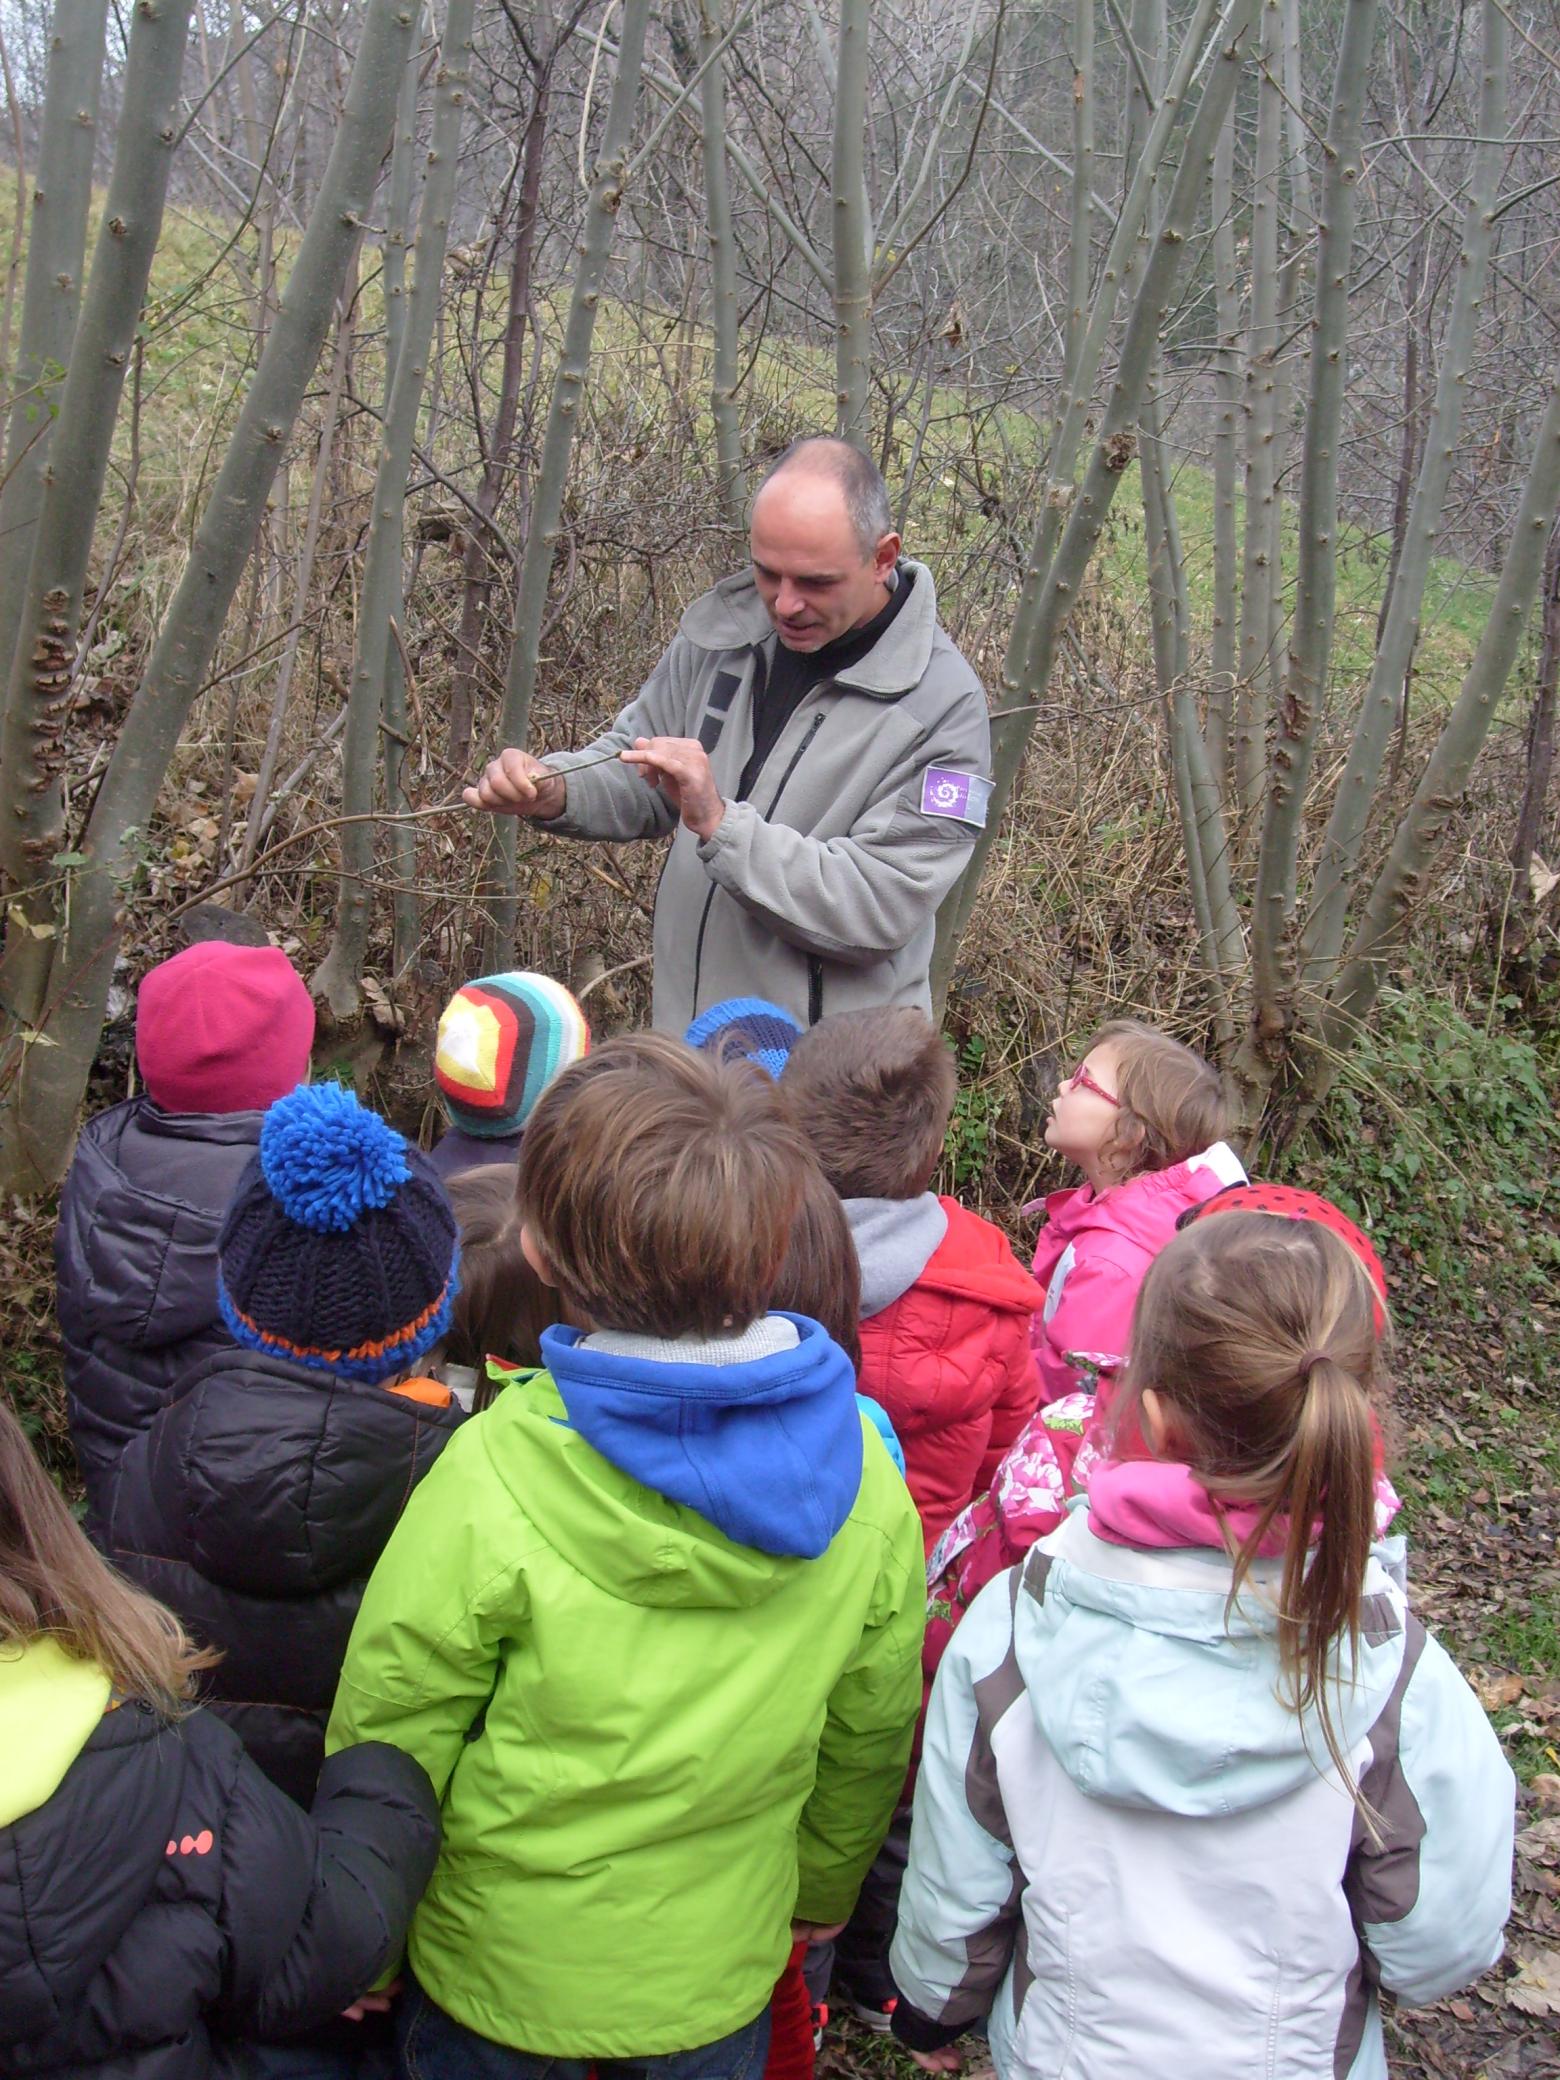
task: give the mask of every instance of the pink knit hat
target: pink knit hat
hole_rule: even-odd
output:
[[[149,971],[139,987],[135,1046],[142,1080],[154,1103],[171,1112],[224,1113],[264,1109],[306,1078],[316,1016],[308,991],[284,954],[276,949],[210,941],[193,945]]]

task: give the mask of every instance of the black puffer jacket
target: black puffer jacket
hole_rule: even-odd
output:
[[[436,1858],[440,1826],[428,1779],[412,1758],[379,1743],[346,1750],[326,1764],[311,1818],[289,1803],[256,1769],[228,1729],[204,1712],[171,1726],[143,1706],[127,1704],[105,1715],[47,1803],[0,1829],[0,2076],[68,2076],[74,2080],[197,2080],[247,2069],[235,2039],[288,2036],[337,2015],[394,1959]]]
[[[434,1406],[393,1389],[341,1380],[235,1347],[206,1359],[187,1376],[147,1430],[126,1446],[115,1487],[107,1550],[114,1563],[178,1614],[198,1641],[221,1649],[224,1658],[207,1679],[207,1698],[275,1782],[306,1805],[322,1760],[325,1724],[364,1585],[408,1498],[462,1419],[458,1404]]]
[[[111,1108],[86,1123],[63,1188],[55,1245],[58,1298],[72,1434],[89,1501],[89,1528],[101,1542],[113,1472],[127,1439],[145,1429],[181,1374],[202,1357],[232,1343],[219,1317],[216,1296],[216,1245],[223,1217],[244,1167],[256,1149],[263,1114],[257,1111],[217,1115],[167,1113],[142,1096]]]

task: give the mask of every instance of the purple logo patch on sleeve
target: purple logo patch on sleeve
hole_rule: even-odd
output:
[[[952,818],[983,829],[987,819],[987,806],[993,785],[992,781],[977,775],[931,765],[923,774],[920,807],[923,814]]]

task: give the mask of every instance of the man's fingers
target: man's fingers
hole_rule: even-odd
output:
[[[546,798],[561,791],[560,776],[530,754],[510,747],[489,762],[477,782],[463,789],[463,798],[469,807],[496,813],[527,815],[555,813]]]

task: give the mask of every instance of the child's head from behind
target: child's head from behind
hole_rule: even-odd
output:
[[[667,1035],[648,1033],[612,1039],[558,1078],[543,1095],[528,1123],[519,1161],[520,1204],[538,1268],[555,1286],[570,1317],[580,1323],[662,1337],[740,1332],[767,1310],[790,1240],[811,1157],[767,1075],[750,1064],[711,1059]]]
[[[569,991],[547,975],[531,971],[513,971],[475,979],[456,992],[440,1015],[435,1052],[435,1079],[450,1126],[481,1140],[511,1137],[521,1132],[538,1098],[555,1075],[590,1051],[590,1031],[581,1007]]]
[[[301,1086],[269,1108],[262,1125],[258,1152],[242,1174],[218,1242],[218,1303],[229,1332],[241,1346],[306,1368],[378,1385],[402,1375],[445,1337],[458,1284],[459,1236],[446,1193],[426,1157],[340,1084]]]
[[[859,1375],[862,1360],[859,1329],[861,1310],[860,1268],[853,1236],[841,1199],[815,1164],[809,1164],[788,1253],[772,1297],[773,1307],[790,1310],[817,1320],[846,1354]]]
[[[18,1421],[0,1401],[0,1654],[48,1636],[72,1660],[95,1664],[122,1696],[143,1700],[166,1715],[174,1716],[190,1697],[196,1673],[217,1658],[193,1646],[172,1614],[114,1573],[93,1550],[38,1461]]]
[[[926,1013],[906,1005],[841,1013],[820,1021],[796,1042],[781,1078],[781,1088],[797,1120],[803,1125],[825,1176],[841,1198],[911,1199],[927,1190],[940,1157],[957,1089],[957,1075],[949,1048]]]
[[[1384,1383],[1385,1360],[1377,1329],[1378,1295],[1365,1266],[1342,1239],[1318,1223],[1262,1213],[1231,1213],[1187,1227],[1154,1259],[1139,1295],[1118,1425],[1136,1422],[1158,1456],[1184,1462],[1215,1501],[1256,1506],[1256,1523],[1237,1553],[1236,1587],[1265,1539],[1280,1538],[1285,1562],[1278,1596],[1280,1655],[1297,1704],[1320,1706],[1331,1746],[1324,1681],[1330,1643],[1341,1633],[1354,1638],[1373,1525],[1375,1436],[1369,1397]]]
[[[1209,1147],[1225,1133],[1227,1116],[1219,1074],[1194,1050],[1138,1020],[1111,1020],[1096,1032],[1076,1067],[1061,1079],[1045,1131],[1046,1144],[1079,1166],[1098,1187],[1141,1174],[1168,1169]]]
[[[206,941],[191,946],[147,972],[137,994],[136,1049],[141,1079],[154,1104],[169,1112],[219,1114],[265,1109],[307,1076],[315,1028],[315,1011],[308,991],[284,954],[275,948]]]
[[[461,1281],[442,1355],[454,1363],[480,1370],[489,1355],[513,1364],[534,1366],[540,1363],[539,1333],[558,1318],[555,1294],[539,1280],[523,1251],[517,1165],[509,1163],[484,1165],[455,1175],[446,1187],[461,1236]]]

